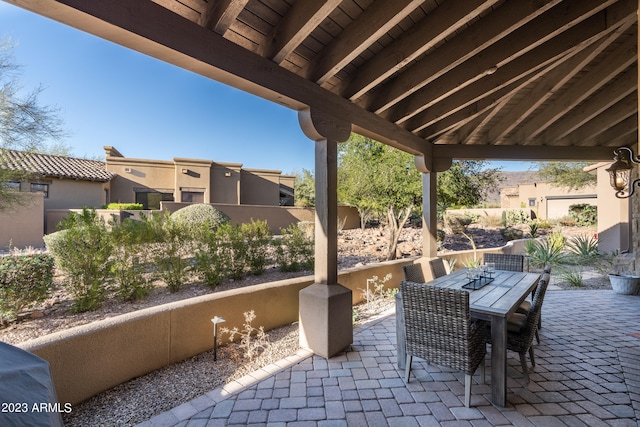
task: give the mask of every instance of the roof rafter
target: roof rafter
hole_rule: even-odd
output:
[[[378,84],[442,41],[475,17],[495,4],[499,0],[453,0],[447,2],[428,15],[409,31],[378,53],[368,62],[358,70],[356,75],[349,81],[333,89],[343,96],[353,100],[357,99]]]
[[[210,29],[221,35],[225,33],[229,28],[246,5],[249,0],[217,0],[215,1],[209,1],[207,4],[206,10],[201,14],[200,23],[203,27]]]
[[[271,59],[278,64],[282,63],[311,33],[343,0],[329,0],[321,2],[314,0],[298,0],[282,20],[265,39],[264,43],[260,47],[259,53],[263,56]]]
[[[302,75],[321,85],[338,72],[369,46],[378,40],[382,34],[386,33],[393,27],[422,4],[424,0],[395,0],[391,2],[376,2],[369,8],[364,11],[361,16],[344,30],[309,63],[302,71]]]

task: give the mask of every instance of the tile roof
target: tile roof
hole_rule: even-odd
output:
[[[36,174],[43,177],[49,177],[73,179],[91,181],[106,182],[110,181],[116,174],[106,171],[104,162],[86,159],[52,155],[18,151],[14,150],[0,149],[0,168]]]

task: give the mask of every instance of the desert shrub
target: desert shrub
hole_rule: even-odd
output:
[[[137,221],[126,219],[120,223],[112,222],[110,234],[114,247],[111,270],[116,286],[116,293],[125,300],[133,301],[142,299],[149,294],[152,288],[152,284],[143,274],[145,270],[144,245],[148,240],[147,223],[143,221]]]
[[[232,225],[228,223],[224,223],[218,229],[218,235],[220,239],[220,243],[227,253],[227,271],[230,277],[234,279],[238,279],[243,276],[247,266],[247,249],[240,225]]]
[[[463,215],[457,214],[446,214],[445,217],[445,225],[455,234],[460,234],[465,232],[468,225],[474,222],[474,217],[467,214]]]
[[[176,211],[171,216],[172,221],[180,225],[182,229],[191,234],[198,231],[202,224],[208,224],[211,228],[215,229],[222,224],[230,222],[229,216],[208,204],[192,204]]]
[[[545,219],[536,219],[535,221],[539,230],[549,230],[553,228],[554,227],[553,223],[549,220]]]
[[[96,214],[95,210],[83,209],[82,214],[71,214],[66,220],[64,224],[67,228],[61,231],[44,236],[44,241],[56,264],[65,274],[64,286],[72,296],[73,302],[73,311],[80,312],[95,310],[101,305],[105,297],[111,272],[111,262],[110,258],[113,251],[112,241],[109,236],[105,222]]]
[[[567,215],[557,219],[558,224],[562,226],[568,227],[572,227],[576,226],[576,222],[575,218],[572,217]]]
[[[268,251],[272,237],[270,229],[266,221],[255,221],[252,219],[250,223],[241,225],[241,233],[246,243],[246,262],[252,274],[259,275],[265,271],[268,260]]]
[[[486,215],[481,218],[481,223],[486,226],[489,227],[498,227],[503,224],[503,222],[501,216],[497,215]]]
[[[561,271],[560,276],[561,280],[567,283],[571,286],[578,287],[584,287],[583,277],[583,273],[581,267],[576,268],[566,269],[566,268]]]
[[[252,323],[256,316],[254,310],[243,313],[245,321],[242,331],[235,327],[231,329],[225,327],[221,328],[221,333],[229,335],[229,341],[232,342],[236,336],[240,336],[240,347],[244,353],[245,357],[251,360],[259,355],[268,348],[270,344],[266,333],[265,333],[263,325],[258,328],[253,327]]]
[[[529,229],[529,234],[531,238],[535,238],[538,236],[539,230],[538,224],[537,221],[531,221],[528,223]]]
[[[315,227],[315,222],[311,221],[299,221],[297,225],[309,239],[314,239]]]
[[[109,210],[143,210],[143,205],[139,203],[110,203],[105,206],[102,208]]]
[[[575,225],[580,226],[592,226],[597,225],[597,207],[593,205],[587,204],[577,204],[569,206],[569,216],[575,220]]]
[[[566,244],[567,249],[570,253],[582,260],[591,260],[600,257],[600,254],[598,250],[598,240],[592,236],[584,235],[581,235],[570,238]]]
[[[557,265],[564,261],[565,257],[563,251],[566,241],[561,232],[554,232],[541,241],[532,239],[525,242],[525,254],[528,258],[531,265],[538,267],[543,267],[547,265]]]
[[[193,244],[191,240],[186,238],[187,232],[180,222],[174,221],[172,217],[167,214],[163,215],[155,214],[146,222],[152,234],[154,243],[151,251],[151,257],[156,268],[155,275],[166,283],[170,292],[177,292],[188,279],[192,267],[187,257],[190,253]]]
[[[209,286],[215,286],[221,282],[225,277],[229,260],[229,253],[222,243],[222,229],[215,230],[211,229],[206,223],[201,231],[200,237],[194,249],[194,255],[196,272]]]
[[[293,224],[281,231],[282,236],[276,247],[276,262],[281,271],[293,271],[308,270],[313,268],[314,261],[313,257],[314,253],[314,245],[313,240],[304,233],[301,228]]]
[[[9,255],[0,257],[0,325],[15,320],[20,311],[34,304],[44,301],[51,294],[54,263],[53,258],[46,254],[36,254],[32,255]]]
[[[524,224],[530,221],[530,216],[525,210],[517,209],[504,210],[502,215],[503,219],[503,224],[507,227],[520,224]]]
[[[500,232],[504,240],[507,241],[522,239],[525,233],[521,230],[513,227],[507,227],[502,229],[501,228]]]

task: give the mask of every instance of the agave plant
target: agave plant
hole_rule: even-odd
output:
[[[580,235],[574,237],[567,242],[567,248],[570,253],[576,256],[580,259],[589,259],[598,258],[600,255],[598,251],[598,241],[594,237],[585,235]]]
[[[559,232],[554,232],[545,239],[541,241],[530,239],[525,244],[525,250],[526,254],[532,266],[543,267],[546,265],[556,265],[562,262],[564,258],[563,250],[566,243],[565,237]]]

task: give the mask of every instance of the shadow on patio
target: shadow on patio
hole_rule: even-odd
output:
[[[464,384],[463,374],[414,360],[412,371],[419,380],[413,379],[407,387],[403,380],[403,371],[397,370],[395,344],[395,317],[391,311],[355,331],[352,350],[329,360],[302,351],[287,359],[144,422],[141,426],[216,426],[220,425],[371,426],[467,425],[596,426],[639,426],[640,415],[640,296],[618,295],[611,291],[555,291],[548,292],[543,309],[543,326],[540,331],[541,343],[535,346],[536,366],[530,370],[531,383],[525,384],[517,354],[510,352],[508,360],[508,408],[498,408],[489,403],[490,386],[474,384],[470,409],[463,406]]]

